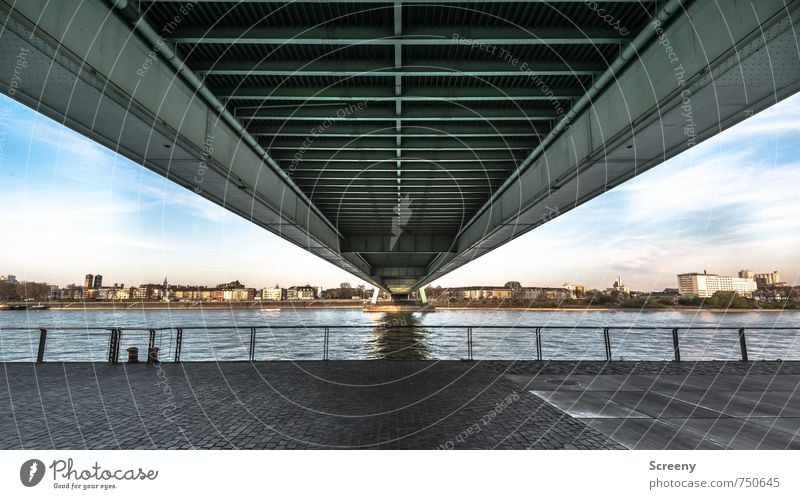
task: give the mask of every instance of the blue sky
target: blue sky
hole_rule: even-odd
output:
[[[104,274],[104,282],[130,285],[161,281],[166,274],[173,283],[215,284],[235,279],[254,287],[311,283],[326,286],[361,281],[318,258],[2,95],[0,99],[0,231],[0,274],[15,274],[18,278],[62,284],[79,283],[86,272]],[[778,270],[786,281],[798,284],[800,277],[800,98],[796,95],[742,123],[444,277],[436,285],[500,284],[515,279],[526,285],[558,285],[567,282],[602,288],[609,287],[619,273],[632,288],[645,290],[675,287],[676,273],[705,270],[728,275],[746,267],[758,272]]]

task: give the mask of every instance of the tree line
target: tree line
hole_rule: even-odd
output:
[[[25,282],[16,282],[0,281],[0,300],[9,301],[18,301],[30,299],[37,300],[45,300],[49,298],[51,292],[50,287],[47,283]]]

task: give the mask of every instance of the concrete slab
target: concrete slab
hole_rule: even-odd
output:
[[[696,418],[700,417],[711,418],[716,418],[722,415],[718,412],[653,392],[638,392],[622,391],[620,392],[601,392],[610,400],[636,411],[657,419],[670,418]]]
[[[719,444],[687,430],[683,430],[679,427],[669,423],[652,419],[615,419],[603,418],[601,419],[583,419],[582,421],[592,428],[601,432],[617,442],[630,449],[681,449],[716,450],[726,448]]]
[[[721,418],[716,420],[705,418],[696,418],[694,419],[670,419],[665,421],[685,430],[690,431],[731,449],[770,449],[775,450],[800,449],[800,439],[796,438],[791,434],[786,433],[776,428],[771,428],[753,423],[749,420],[734,418]]]
[[[775,429],[788,434],[796,438],[800,438],[800,418],[794,417],[751,417],[747,419],[748,422],[766,427],[770,429]]]
[[[577,418],[648,418],[649,416],[626,407],[622,406],[592,392],[562,391],[531,391],[536,395],[571,416]]]

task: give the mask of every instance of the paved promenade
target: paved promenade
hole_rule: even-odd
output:
[[[778,448],[800,448],[800,363],[635,363],[399,361],[200,363],[113,366],[97,363],[0,364],[0,449],[226,448],[265,449],[327,448],[468,449]]]

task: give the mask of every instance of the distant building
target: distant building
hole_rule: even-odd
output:
[[[569,299],[576,299],[584,297],[586,293],[586,289],[585,285],[564,283],[562,287],[569,295]]]
[[[621,276],[618,276],[617,279],[610,288],[607,288],[607,292],[610,294],[615,294],[630,295],[631,293],[630,289],[622,283]]]
[[[84,284],[84,288],[86,289],[90,289],[94,287],[94,276],[91,274],[87,274],[85,275]]]
[[[780,274],[777,270],[769,273],[755,273],[748,269],[746,269],[738,272],[739,278],[746,278],[755,279],[758,289],[772,286],[789,285],[782,282]]]
[[[696,295],[701,298],[706,298],[711,297],[716,291],[724,291],[735,292],[739,295],[749,297],[753,295],[757,288],[755,278],[722,276],[704,273],[690,273],[677,275],[680,294],[687,294]]]
[[[652,299],[656,299],[667,300],[672,302],[677,303],[680,293],[678,288],[666,288],[662,291],[654,291],[643,295],[647,298]]]
[[[103,276],[98,274],[94,276],[94,281],[93,286],[86,286],[90,288],[92,287],[95,289],[100,289],[102,286]]]
[[[755,274],[754,276],[756,283],[759,288],[773,286],[777,285],[782,284],[780,275],[778,271],[774,271],[770,273],[765,273]]]
[[[304,286],[293,286],[287,289],[287,300],[311,300],[316,298],[316,288],[309,285]]]
[[[284,299],[285,295],[285,290],[281,288],[276,284],[274,288],[263,288],[261,292],[261,296],[262,300],[269,301],[280,301]]]
[[[486,286],[470,286],[466,287],[450,288],[450,292],[451,296],[468,300],[495,299],[510,299],[512,295],[512,290],[506,287]]]
[[[14,275],[0,275],[0,281],[4,281],[12,283],[15,283],[16,281],[16,276]]]
[[[203,286],[175,286],[171,291],[176,300],[181,301],[207,301],[211,299],[211,289]]]
[[[778,285],[759,286],[757,292],[756,290],[755,298],[760,301],[779,301],[792,299],[793,291],[793,287],[781,283]]]
[[[528,301],[543,300],[563,300],[571,297],[571,293],[569,290],[562,288],[538,287],[523,287],[520,293],[520,298]]]
[[[255,288],[233,288],[231,289],[223,289],[223,301],[252,301],[255,297]]]

